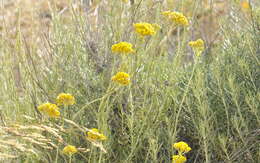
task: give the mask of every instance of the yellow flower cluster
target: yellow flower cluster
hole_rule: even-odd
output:
[[[182,155],[190,151],[191,149],[188,144],[182,141],[181,142],[175,143],[174,142],[173,146],[177,151],[178,149],[178,155],[173,155],[172,159],[172,163],[183,163],[187,161],[187,158],[184,156]]]
[[[173,147],[181,153],[186,153],[190,151],[191,149],[188,144],[182,141],[181,142],[175,143],[174,142]]]
[[[58,118],[60,115],[59,109],[56,104],[48,103],[44,103],[46,104],[43,104],[39,106],[38,105],[38,110],[48,115],[49,117],[54,118]]]
[[[143,22],[141,23],[137,23],[133,25],[135,29],[136,33],[140,34],[142,36],[149,36],[154,35],[156,34],[156,30],[152,24]]]
[[[91,130],[87,132],[87,137],[85,138],[96,141],[97,140],[105,140],[108,138],[106,136],[100,133],[99,134],[99,130],[95,128],[92,128]]]
[[[75,99],[71,94],[61,93],[60,93],[57,98],[56,101],[58,106],[62,105],[66,106],[75,104]]]
[[[134,53],[134,49],[131,47],[134,46],[130,43],[126,42],[122,42],[112,45],[111,49],[113,53],[118,53],[125,54]]]
[[[137,33],[143,38],[144,36],[155,35],[157,30],[161,29],[160,25],[156,24],[152,24],[143,22],[141,23],[139,23],[133,24],[136,33]],[[113,53],[117,53],[124,54],[134,53],[135,51],[132,44],[127,42],[122,42],[112,45],[111,50]],[[124,72],[118,72],[116,75],[112,76],[111,80],[118,83],[123,85],[127,85],[130,83],[130,79],[129,74],[128,74]],[[123,66],[126,63],[122,63]]]
[[[195,41],[191,41],[188,43],[190,47],[192,47],[193,50],[196,56],[200,56],[202,52],[203,52],[205,48],[204,45],[204,41],[201,39],[199,39]]]
[[[130,78],[129,74],[128,74],[124,72],[119,72],[111,78],[111,80],[119,83],[120,84],[124,85],[128,85],[130,82]]]
[[[122,2],[127,3],[128,3],[128,0],[122,0]]]
[[[57,104],[58,105],[47,102],[49,103],[46,103],[42,104],[37,107],[39,111],[40,111],[52,118],[56,118],[60,117],[60,114],[59,107],[57,106],[64,105],[66,106],[75,104],[75,98],[70,94],[60,93],[62,94],[59,94],[56,100]]]
[[[247,11],[251,9],[249,8],[251,8],[249,3],[246,1],[242,1],[240,4],[241,7],[243,11]]]
[[[199,39],[195,41],[190,41],[189,44],[191,47],[196,48],[204,48],[204,41],[201,39]]]
[[[63,153],[68,155],[72,155],[76,153],[78,152],[76,151],[78,151],[76,147],[71,145],[67,145],[65,148],[64,146]]]
[[[189,25],[188,20],[183,14],[178,12],[165,11],[161,13],[163,14],[162,15],[166,16],[169,20],[173,21],[176,25],[181,25],[185,26]]]
[[[174,13],[170,11],[163,11],[162,14],[163,15],[166,17],[169,17],[171,13]]]
[[[187,159],[185,156],[179,155],[173,155],[172,158],[172,163],[184,163],[188,160]]]

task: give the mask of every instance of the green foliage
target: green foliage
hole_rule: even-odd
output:
[[[246,28],[239,28],[234,31],[227,22],[222,28],[221,34],[222,38],[215,47],[208,46],[204,53],[193,61],[185,61],[185,56],[189,55],[188,42],[191,38],[188,29],[178,29],[178,36],[168,37],[168,41],[163,44],[165,48],[157,47],[167,34],[171,27],[166,25],[160,15],[160,11],[155,11],[150,15],[144,15],[149,5],[141,2],[130,7],[119,5],[109,5],[106,12],[101,9],[99,17],[103,24],[99,24],[97,31],[93,30],[83,16],[71,11],[73,19],[71,24],[63,24],[58,15],[53,14],[52,29],[50,35],[44,43],[46,47],[44,56],[38,54],[35,48],[28,49],[22,39],[17,38],[16,50],[26,54],[18,57],[21,76],[21,88],[17,89],[13,75],[11,51],[4,42],[0,42],[0,87],[0,115],[5,123],[17,122],[30,125],[27,121],[22,118],[22,114],[39,117],[35,107],[47,101],[54,102],[57,95],[62,92],[71,93],[76,97],[76,104],[67,108],[63,108],[61,114],[81,126],[89,128],[97,128],[109,138],[103,143],[106,153],[87,141],[83,133],[65,123],[63,126],[65,131],[60,133],[67,144],[90,149],[87,153],[74,154],[71,162],[170,162],[174,151],[171,144],[178,141],[186,141],[192,149],[187,155],[188,162],[204,162],[208,163],[229,162],[257,162],[260,158],[259,144],[260,130],[260,102],[259,42],[259,30],[255,29],[259,22],[255,22]],[[57,143],[57,149],[42,151],[36,159],[34,154],[24,156],[19,159],[29,162],[39,162],[49,160],[49,162],[63,162],[68,159],[60,152],[65,145]],[[136,35],[132,29],[132,23],[141,21],[162,24],[162,28],[155,36],[146,38],[142,41]],[[121,41],[127,41],[132,43],[137,50],[136,54],[122,58],[118,55],[112,54],[110,49],[111,45]],[[121,63],[127,64],[126,70],[131,76],[131,84],[127,86],[120,86],[111,81],[111,76],[120,70]],[[50,121],[39,120],[34,123],[52,123],[60,125],[59,121]],[[160,4],[155,4],[158,10],[164,7]],[[174,51],[170,50],[171,43],[175,44]],[[244,20],[240,20],[236,25],[242,25]],[[10,150],[10,154],[17,154]]]

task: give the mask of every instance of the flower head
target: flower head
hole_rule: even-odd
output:
[[[163,14],[161,15],[163,15],[173,22],[177,25],[181,25],[185,26],[189,25],[188,20],[182,13],[178,12],[165,11],[161,13]]]
[[[154,35],[156,34],[156,30],[153,25],[148,23],[143,22],[141,23],[137,23],[133,25],[135,29],[136,33],[140,34],[142,36],[149,36]]]
[[[190,41],[189,44],[192,48],[204,48],[204,41],[201,39],[199,39],[195,41]]]
[[[167,17],[169,17],[171,13],[174,13],[170,11],[165,11],[161,13],[163,15]]]
[[[53,118],[58,118],[60,115],[59,109],[56,104],[51,104],[47,110],[46,111],[49,116]]]
[[[120,53],[125,54],[134,53],[134,51],[132,47],[133,45],[131,43],[125,42],[122,42],[112,45],[111,49],[113,53]]]
[[[182,141],[181,142],[175,143],[173,145],[174,148],[180,152],[178,153],[186,153],[190,151],[191,149],[187,143]]]
[[[87,139],[94,140],[105,140],[108,138],[106,136],[100,133],[99,134],[99,130],[95,128],[92,128],[91,130],[87,132]]]
[[[56,104],[46,103],[44,104],[43,104],[39,106],[38,105],[38,110],[48,115],[49,117],[54,118],[58,118],[60,115],[59,109],[57,105]]]
[[[202,52],[203,52],[205,48],[204,45],[204,41],[201,39],[199,39],[195,41],[191,41],[188,43],[190,47],[192,47],[193,50],[196,55],[196,56],[200,56]]]
[[[187,159],[185,156],[179,155],[173,155],[172,158],[172,163],[184,163],[188,160]]]
[[[76,147],[71,145],[66,145],[68,146],[64,147],[63,152],[65,154],[72,155],[76,153],[78,151]]]
[[[44,112],[47,110],[48,110],[49,106],[50,108],[51,103],[46,103],[42,104],[37,107],[39,111]]]
[[[124,72],[119,72],[111,78],[111,80],[119,83],[123,85],[128,85],[130,83],[129,74],[128,74]]]
[[[128,0],[122,0],[122,2],[127,3],[128,3]]]
[[[75,104],[75,100],[74,96],[70,95],[72,94],[60,93],[57,97],[56,101],[58,106],[62,105],[66,106]]]
[[[247,11],[250,9],[250,4],[246,1],[242,1],[240,4],[240,5],[242,9],[242,10]]]

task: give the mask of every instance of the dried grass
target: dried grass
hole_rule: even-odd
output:
[[[41,152],[40,149],[49,150],[53,150],[59,148],[60,145],[67,145],[61,135],[68,133],[63,127],[49,123],[48,125],[44,124],[12,124],[5,126],[0,126],[0,151],[3,153],[0,155],[0,159],[9,159],[16,158],[24,154],[29,155],[37,155]],[[84,127],[83,127],[68,119],[64,119],[65,124],[75,128],[85,136],[86,131],[90,130]],[[107,152],[103,146],[100,142],[91,141],[86,139],[93,145],[99,148],[105,153]],[[77,149],[83,153],[91,151],[88,149],[82,147]],[[28,119],[35,120],[33,117],[26,116]]]

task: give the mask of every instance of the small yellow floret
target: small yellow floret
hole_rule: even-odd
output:
[[[95,128],[91,129],[91,130],[87,132],[87,139],[94,140],[105,140],[108,138],[106,136],[100,133],[99,134],[99,130]]]
[[[134,53],[133,46],[131,43],[125,42],[122,42],[112,45],[111,49],[113,53],[118,53],[125,54]]]
[[[42,104],[37,107],[39,111],[44,112],[48,109],[51,104],[52,103],[46,103]]]
[[[128,78],[130,78],[129,74],[128,74],[124,72],[119,72],[111,78],[111,80],[119,83],[123,85],[128,85],[130,83],[130,79]]]
[[[167,17],[173,12],[170,11],[165,11],[161,13],[163,15]]]
[[[188,19],[181,13],[179,12],[163,11],[165,12],[162,12],[162,15],[166,16],[169,20],[173,21],[176,25],[181,25],[185,26],[189,25]]]
[[[128,0],[122,0],[122,2],[127,3],[128,3]]]
[[[133,25],[135,29],[136,33],[140,34],[142,36],[149,36],[154,35],[156,34],[156,30],[152,24],[143,22],[141,23],[137,23]]]
[[[46,103],[44,104],[43,104],[39,106],[38,105],[38,110],[48,115],[49,117],[54,118],[59,118],[60,116],[60,114],[58,106],[56,104]]]
[[[189,43],[189,47],[190,46],[193,48],[204,48],[204,41],[201,39],[199,39],[195,41],[190,41]]]
[[[200,56],[201,54],[204,50],[205,49],[204,42],[202,39],[199,39],[195,41],[191,41],[188,43],[190,47],[192,47],[193,50],[196,56]]]
[[[57,96],[57,97],[56,101],[58,106],[62,105],[66,106],[75,104],[75,99],[71,94],[61,93]]]
[[[60,115],[60,113],[58,109],[59,109],[56,104],[51,104],[46,112],[47,112],[48,115],[53,118],[58,118]]]
[[[68,146],[64,147],[63,152],[65,154],[72,155],[76,153],[78,152],[76,151],[78,151],[76,147],[71,145],[66,145]]]
[[[180,152],[178,153],[186,153],[190,151],[191,149],[187,143],[182,141],[181,142],[175,143],[173,145],[174,148]]]
[[[185,156],[179,155],[173,155],[172,158],[172,163],[184,163],[188,160],[187,159]]]
[[[241,8],[245,11],[249,10],[250,8],[250,4],[246,1],[242,1],[240,4]]]

